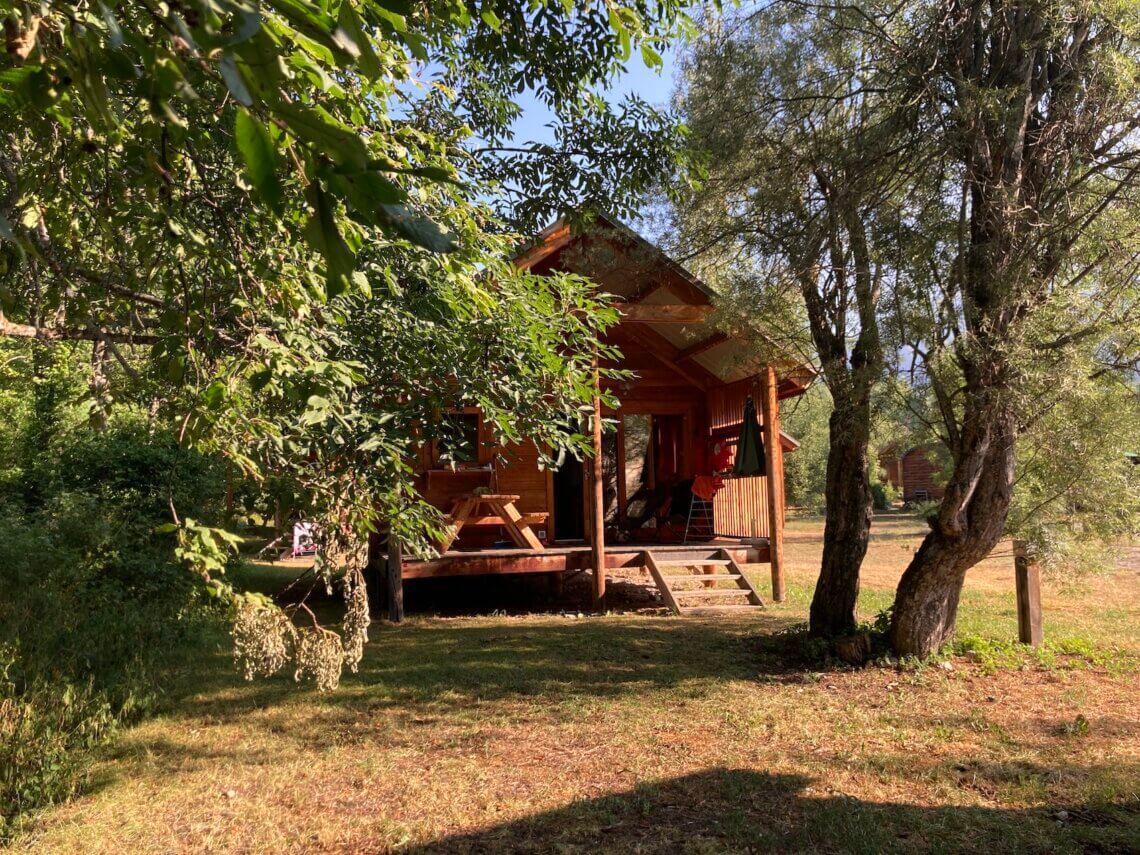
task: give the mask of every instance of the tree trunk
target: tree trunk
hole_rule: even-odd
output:
[[[901,578],[894,603],[891,630],[891,644],[897,654],[924,657],[932,654],[953,637],[960,593],[968,570],[988,555],[1002,538],[1010,505],[1014,479],[1015,423],[1010,413],[968,406],[953,473],[937,516],[929,520],[932,529]]]
[[[834,637],[850,633],[855,628],[860,568],[867,550],[873,511],[873,500],[868,470],[869,407],[859,406],[853,411],[845,412],[838,403],[829,420],[830,442],[826,475],[827,513],[821,569],[810,608],[810,634],[819,637]]]
[[[833,400],[833,411],[829,421],[829,448],[826,477],[827,514],[821,570],[810,610],[810,631],[813,636],[831,637],[848,634],[855,628],[860,570],[867,548],[874,507],[867,461],[871,427],[871,393],[884,367],[877,315],[879,296],[876,270],[869,247],[867,225],[855,198],[847,198],[819,168],[815,174],[821,190],[829,198],[828,217],[831,238],[827,243],[831,266],[834,294],[820,293],[818,281],[807,276],[800,282],[812,335]],[[860,331],[848,357],[845,339],[847,324],[845,302],[834,295],[846,293],[848,281],[853,287]],[[850,270],[841,235],[845,233],[851,258]]]

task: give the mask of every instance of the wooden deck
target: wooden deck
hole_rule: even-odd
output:
[[[584,543],[564,546],[554,546],[539,550],[512,548],[447,552],[436,558],[424,560],[406,560],[402,562],[402,579],[507,574],[564,572],[591,569],[591,546]],[[644,568],[644,554],[648,549],[657,555],[677,554],[678,558],[695,551],[719,548],[727,550],[732,559],[741,564],[769,563],[770,555],[766,540],[758,546],[749,546],[738,541],[716,540],[708,542],[681,544],[605,544],[606,569]]]

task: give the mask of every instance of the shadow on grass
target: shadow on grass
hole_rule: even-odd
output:
[[[561,808],[471,833],[456,835],[404,850],[412,853],[573,852],[878,852],[893,851],[960,852],[1019,851],[1132,852],[1140,841],[1140,804],[1104,808],[1072,807],[1060,814],[1060,809],[1013,810],[954,806],[931,807],[866,801],[814,793],[807,778],[735,769],[711,769],[703,772],[637,787],[629,791],[573,803]]]
[[[662,617],[606,617],[470,620],[413,619],[399,625],[375,624],[358,674],[346,674],[339,690],[320,698],[322,710],[392,710],[409,717],[471,709],[483,704],[517,700],[567,706],[593,698],[620,698],[666,689],[705,695],[727,680],[771,680],[774,670],[784,668],[777,657],[761,655],[761,639],[789,626],[791,619],[774,611],[745,619],[729,620]],[[189,657],[179,685],[168,695],[168,714],[228,720],[268,706],[310,702],[315,692],[309,688],[299,689],[288,673],[250,683],[242,682],[229,657],[229,640],[219,634],[211,654]]]
[[[727,680],[799,680],[805,667],[772,638],[791,629],[795,619],[777,608],[743,618],[680,618],[664,614],[641,580],[618,580],[609,588],[610,607],[640,603],[634,614],[587,616],[577,610],[589,591],[589,577],[574,579],[559,596],[543,577],[492,577],[419,580],[406,586],[409,619],[402,624],[374,623],[359,674],[346,674],[339,690],[321,700],[324,707],[400,708],[411,715],[515,698],[545,699],[563,703],[575,698],[618,697],[691,684],[695,691],[706,691]],[[195,658],[172,706],[187,715],[239,716],[245,711],[306,697],[286,675],[243,685],[226,654]],[[269,593],[286,586],[302,569],[273,567],[264,573],[257,566],[237,580],[245,588]],[[311,603],[325,625],[335,628],[341,616],[341,602],[317,592]],[[452,620],[416,615],[416,609],[432,609],[434,615],[460,612],[470,619]],[[494,623],[478,618],[480,612],[494,615]],[[218,650],[228,650],[228,639],[219,639]],[[525,614],[531,619],[513,620],[510,614]]]
[[[592,601],[592,585],[589,573],[578,573],[556,588],[548,573],[534,573],[415,579],[404,580],[405,612],[410,615],[456,616],[546,614],[587,611]],[[323,587],[304,566],[262,562],[248,564],[232,572],[231,581],[240,589],[276,596],[284,592],[283,601],[288,602],[305,595],[318,610],[334,616],[341,607],[340,599],[326,596]],[[666,607],[647,573],[643,575],[611,575],[607,588],[607,604],[611,611],[661,613]]]

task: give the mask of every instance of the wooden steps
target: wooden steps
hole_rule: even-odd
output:
[[[739,578],[741,574],[733,573],[724,573],[702,574],[698,575],[690,573],[685,574],[673,575],[663,575],[662,578],[667,581],[713,581],[735,579]]]
[[[666,560],[657,559],[657,567],[681,567],[704,566],[726,566],[731,563],[731,559],[710,557],[704,555],[687,553],[668,553]],[[716,552],[720,553],[724,551],[717,548]]]
[[[676,614],[693,615],[754,611],[763,608],[764,603],[739,566],[726,550],[720,547],[681,553],[673,552],[655,554],[647,549],[643,554],[643,561],[658,587],[664,601]],[[691,568],[699,572],[663,574],[663,568],[680,568]],[[702,587],[686,588],[676,586],[687,582],[700,582]],[[705,572],[706,568],[724,568],[729,572]],[[732,582],[733,587],[715,587],[721,582]],[[724,603],[719,601],[732,599],[744,602]]]

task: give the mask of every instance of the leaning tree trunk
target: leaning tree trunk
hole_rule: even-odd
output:
[[[989,554],[1002,538],[1010,505],[1014,480],[1015,422],[1009,412],[987,412],[984,407],[967,414],[957,449],[955,467],[937,516],[929,519],[931,530],[904,573],[897,588],[890,633],[891,644],[897,654],[924,657],[934,653],[953,636],[959,599],[967,571]]]
[[[852,632],[856,624],[860,569],[867,550],[872,519],[873,499],[868,469],[870,408],[861,403],[852,410],[842,409],[837,401],[829,422],[830,443],[826,471],[827,511],[821,569],[810,609],[810,633],[818,637],[834,637]]]

